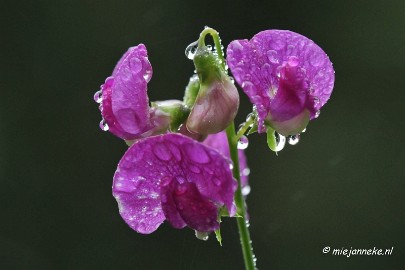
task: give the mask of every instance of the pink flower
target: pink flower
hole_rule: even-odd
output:
[[[167,128],[170,122],[168,114],[154,108],[150,108],[147,93],[147,84],[150,80],[152,76],[152,68],[148,59],[146,47],[142,44],[130,48],[122,57],[114,69],[112,75],[106,79],[105,83],[101,86],[101,90],[95,94],[95,100],[100,103],[100,109],[103,119],[99,126],[104,130],[108,130],[115,135],[126,140],[130,140],[148,136]]]
[[[183,228],[187,226],[199,232],[210,232],[219,229],[218,219],[221,207],[226,207],[231,217],[235,214],[234,193],[237,187],[237,182],[233,179],[230,167],[230,161],[217,151],[205,145],[180,134],[166,134],[138,140],[129,148],[119,163],[113,182],[113,194],[118,203],[121,216],[131,228],[140,233],[148,234],[154,232],[165,219],[175,228]]]
[[[258,131],[263,133],[266,129],[265,124],[270,126],[279,133],[286,136],[300,133],[306,126],[309,120],[318,117],[320,108],[328,101],[334,85],[334,72],[331,61],[322,49],[311,40],[299,34],[284,30],[268,30],[259,33],[250,40],[236,40],[231,42],[227,49],[227,62],[237,83],[241,85],[244,91],[255,106],[258,114]]]

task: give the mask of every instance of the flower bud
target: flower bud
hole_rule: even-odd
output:
[[[218,56],[205,46],[198,48],[193,59],[199,79],[199,83],[200,87],[186,124],[188,131],[201,134],[215,134],[225,129],[235,118],[239,105],[239,95],[235,86],[223,68]]]

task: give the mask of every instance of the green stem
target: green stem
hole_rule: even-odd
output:
[[[238,226],[240,238],[242,249],[245,265],[245,270],[255,270],[255,264],[252,246],[249,231],[247,225],[246,214],[245,201],[242,194],[239,163],[237,144],[238,140],[237,141],[234,124],[233,122],[227,127],[226,132],[230,151],[230,155],[233,163],[233,176],[237,179],[238,183],[238,187],[235,194],[235,201],[237,208],[237,212],[240,217],[236,218]]]
[[[221,65],[224,71],[226,71],[225,67],[226,63],[224,57],[221,45],[221,41],[218,32],[212,28],[207,27],[201,32],[200,37],[198,41],[198,46],[200,47],[205,46],[205,37],[208,33],[209,34],[212,36],[215,46],[218,55],[218,59],[221,60]]]
[[[249,117],[249,118],[238,131],[236,135],[235,140],[238,141],[245,133],[250,126],[254,123],[254,119],[253,117]]]

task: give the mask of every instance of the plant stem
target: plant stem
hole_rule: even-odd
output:
[[[224,57],[220,38],[218,32],[212,28],[207,27],[201,32],[200,37],[198,41],[198,46],[200,47],[205,46],[205,37],[208,33],[209,34],[212,36],[214,43],[218,56],[218,58],[221,62],[221,67],[222,67],[224,71],[226,71],[225,67],[226,63]]]
[[[245,270],[255,270],[255,263],[251,241],[246,218],[246,214],[245,201],[242,194],[239,163],[236,134],[235,132],[234,121],[227,127],[226,132],[230,151],[230,155],[233,163],[233,176],[237,179],[238,183],[238,187],[235,194],[235,201],[237,208],[237,212],[240,217],[236,218],[238,226],[240,238],[242,249],[245,265]]]
[[[250,117],[243,125],[239,130],[236,135],[236,136],[235,140],[237,141],[244,135],[247,130],[254,122],[254,118],[252,117]]]

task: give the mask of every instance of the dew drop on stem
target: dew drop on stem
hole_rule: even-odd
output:
[[[239,140],[238,143],[237,147],[238,149],[242,149],[242,150],[247,148],[249,143],[248,139],[247,137],[243,135]]]
[[[188,59],[193,60],[198,46],[198,41],[196,41],[188,45],[185,51],[185,54]]]

